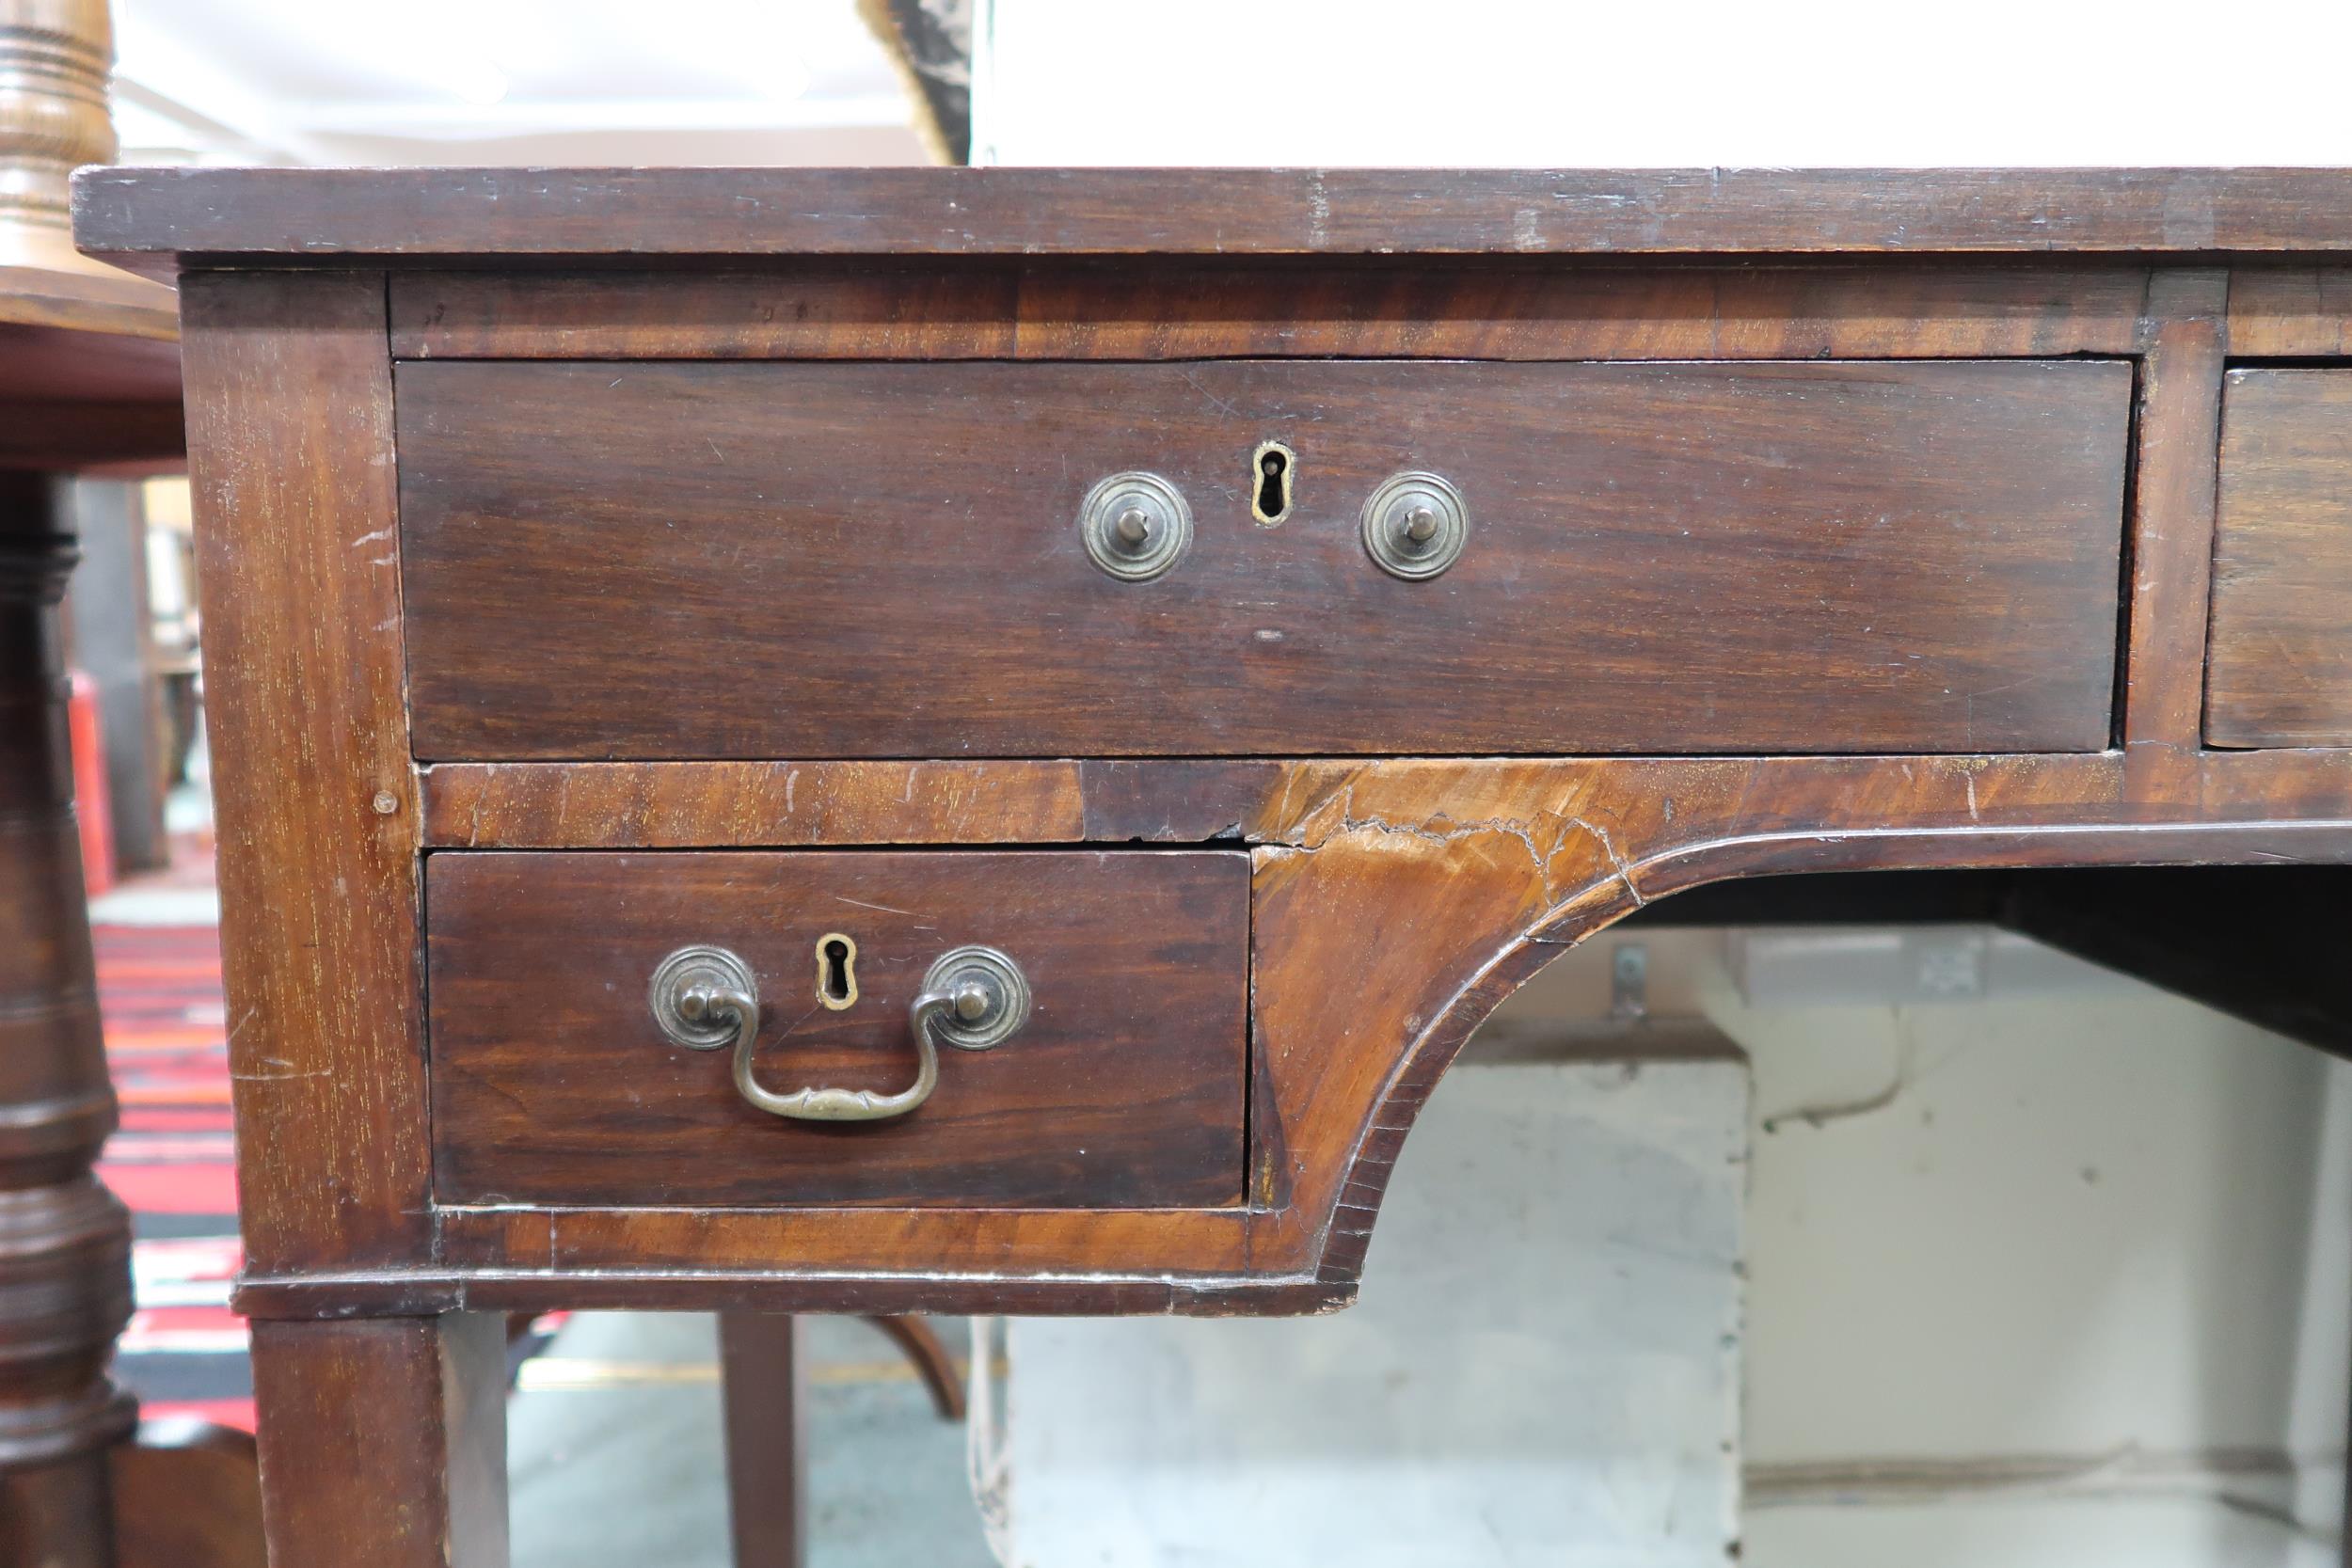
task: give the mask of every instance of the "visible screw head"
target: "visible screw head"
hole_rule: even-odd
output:
[[[686,989],[678,995],[676,1005],[679,1015],[690,1022],[700,1022],[707,1016],[711,998],[709,992],[698,987]]]
[[[1414,505],[1405,513],[1400,532],[1405,540],[1415,546],[1424,545],[1435,536],[1438,529],[1438,517],[1435,510],[1426,505]]]
[[[373,798],[373,809],[379,815],[390,816],[398,810],[398,800],[389,791],[379,791]]]
[[[994,999],[989,988],[978,980],[966,980],[958,984],[952,993],[952,1010],[958,1020],[966,1024],[977,1022],[992,1010]]]
[[[1151,519],[1148,514],[1139,507],[1130,506],[1120,514],[1114,523],[1114,532],[1118,541],[1128,549],[1140,548],[1151,537]]]

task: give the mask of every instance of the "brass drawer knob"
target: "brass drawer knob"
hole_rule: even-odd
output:
[[[1125,581],[1144,581],[1158,578],[1173,567],[1188,548],[1194,530],[1190,510],[1181,492],[1165,478],[1143,471],[1127,471],[1111,475],[1095,484],[1085,499],[1080,515],[1081,538],[1090,559],[1103,572]]]
[[[1440,475],[1424,471],[1407,471],[1386,480],[1366,501],[1360,520],[1365,549],[1383,571],[1408,581],[1438,576],[1459,559],[1466,546],[1469,529],[1467,510],[1457,487]]]
[[[1030,1006],[1030,990],[1019,965],[996,949],[976,945],[955,948],[933,963],[909,1010],[919,1060],[915,1079],[907,1088],[891,1094],[818,1086],[779,1093],[760,1085],[755,1077],[753,1056],[761,1018],[756,984],[748,964],[728,949],[694,944],[666,956],[654,974],[650,999],[655,1021],[671,1041],[696,1050],[715,1050],[733,1044],[732,1075],[740,1097],[758,1109],[785,1118],[829,1121],[875,1121],[905,1115],[927,1101],[937,1085],[937,1042],[966,1051],[985,1051],[1009,1037],[1025,1023]]]

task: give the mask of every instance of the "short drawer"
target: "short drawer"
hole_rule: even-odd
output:
[[[627,1206],[855,1205],[1109,1209],[1221,1206],[1239,1201],[1243,1179],[1249,896],[1248,858],[1236,851],[1003,852],[446,853],[427,861],[429,1041],[437,1201]],[[1001,952],[1028,990],[1025,1022],[987,1050],[937,1049],[936,1088],[912,1112],[875,1121],[796,1120],[754,1107],[735,1086],[731,1048],[678,1044],[657,1020],[657,971],[680,949],[714,946],[739,959],[753,980],[760,1021],[750,1069],[760,1087],[780,1094],[813,1085],[885,1095],[906,1089],[918,1070],[910,1008],[941,957],[972,944]]]
[[[2233,370],[2225,383],[2212,597],[2205,732],[2209,743],[2227,748],[2352,746],[2352,369],[2264,369]]]
[[[415,750],[426,759],[775,758],[1227,754],[2079,751],[2102,749],[2110,732],[2131,372],[2121,362],[1505,363],[1283,360],[1191,363],[410,362],[396,367],[404,585]],[[1097,482],[1131,469],[1159,476],[1190,511],[1191,543],[1162,576],[1125,581],[1089,559],[1077,519]],[[1466,547],[1443,574],[1413,581],[1376,566],[1364,541],[1364,509],[1386,481],[1421,471],[1450,482],[1467,517]],[[1259,464],[1271,442],[1283,447],[1287,493],[1265,495]]]

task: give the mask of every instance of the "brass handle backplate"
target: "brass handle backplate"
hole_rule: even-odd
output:
[[[1362,509],[1360,526],[1365,550],[1384,572],[1406,580],[1426,579],[1441,574],[1459,559],[1467,546],[1470,517],[1459,490],[1442,475],[1418,470],[1393,475],[1375,489]]]
[[[906,1088],[891,1094],[818,1086],[779,1093],[756,1082],[753,1059],[761,1018],[756,982],[747,963],[728,949],[698,944],[673,951],[658,967],[651,985],[650,1006],[662,1032],[672,1042],[696,1050],[716,1050],[733,1044],[733,1080],[743,1100],[761,1110],[786,1118],[828,1121],[867,1121],[892,1118],[913,1111],[929,1100],[937,1083],[936,1042],[969,1051],[988,1050],[1019,1031],[1029,1014],[1030,995],[1025,976],[1011,959],[995,949],[976,945],[956,948],[933,963],[908,1011],[918,1055],[917,1076]]]
[[[1152,473],[1131,470],[1110,475],[1093,485],[1083,501],[1080,517],[1081,542],[1095,566],[1115,578],[1136,582],[1152,580],[1170,570],[1189,548],[1193,533],[1192,513],[1182,493],[1167,479]]]

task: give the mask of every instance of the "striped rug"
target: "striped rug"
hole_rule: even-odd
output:
[[[99,925],[94,929],[106,1050],[121,1108],[121,1125],[100,1162],[100,1176],[133,1212],[136,1313],[121,1341],[117,1370],[150,1417],[188,1413],[251,1429],[252,1398],[245,1323],[228,1311],[229,1288],[239,1262],[224,1010],[216,927]]]

